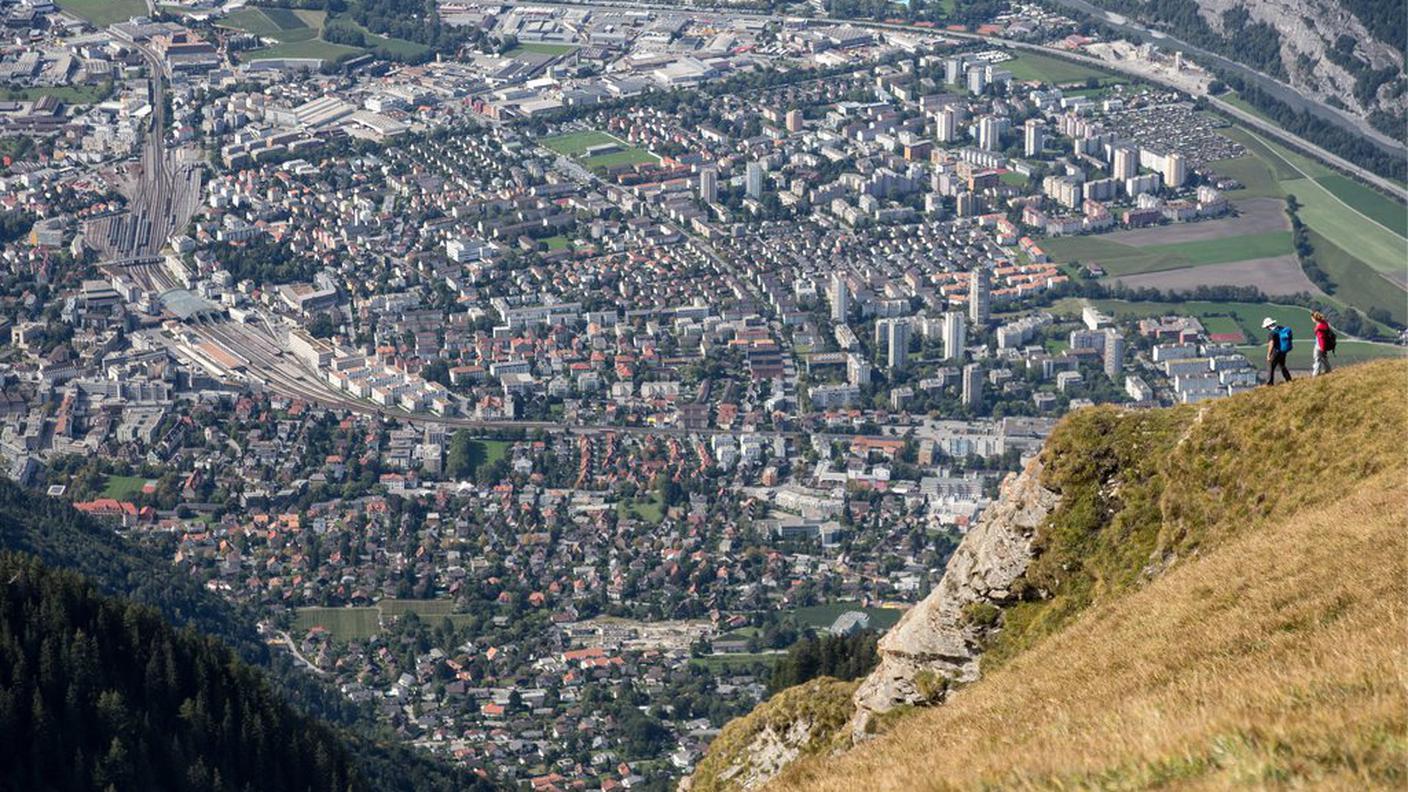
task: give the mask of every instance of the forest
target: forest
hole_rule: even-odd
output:
[[[0,554],[0,578],[7,581],[0,593],[0,735],[0,760],[7,789],[286,790],[344,790],[369,788],[356,771],[345,747],[331,729],[295,712],[270,689],[258,671],[238,660],[224,644],[191,630],[176,631],[152,608],[102,596],[77,574],[48,568],[31,555]]]

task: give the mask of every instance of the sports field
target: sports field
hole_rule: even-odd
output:
[[[564,134],[544,139],[541,144],[551,150],[572,158],[588,169],[601,169],[624,165],[658,162],[659,158],[644,149],[625,142],[605,132],[592,130]],[[611,144],[619,146],[621,150],[585,157],[586,152],[593,147]]]
[[[140,476],[127,476],[109,475],[104,479],[103,497],[126,501],[136,497],[147,483],[155,480]]]
[[[1001,63],[1000,66],[1011,72],[1015,79],[1023,81],[1039,81],[1057,84],[1081,82],[1093,77],[1102,79],[1102,82],[1118,82],[1123,80],[1114,77],[1109,73],[1081,64],[1050,56],[1025,51],[1012,60]]]
[[[99,27],[103,27],[120,22],[125,22],[135,16],[144,16],[148,13],[146,3],[142,0],[57,0],[57,4],[62,10],[85,19]]]
[[[453,613],[455,605],[452,600],[409,600],[383,599],[375,606],[353,607],[311,607],[299,608],[294,621],[293,632],[296,639],[314,626],[323,626],[339,641],[363,640],[379,633],[382,619],[396,618],[413,611],[422,619],[433,625],[439,623],[442,618],[448,618],[459,627],[471,615]]]
[[[861,611],[870,615],[870,628],[882,630],[888,629],[898,622],[905,611],[895,608],[861,607],[857,602],[838,602],[830,604],[797,608],[791,612],[799,627],[812,627],[822,629],[829,628],[841,614],[850,611]]]

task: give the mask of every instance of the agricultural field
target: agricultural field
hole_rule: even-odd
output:
[[[1291,232],[1287,230],[1274,230],[1231,237],[1146,245],[1113,239],[1110,235],[1067,237],[1047,240],[1042,247],[1055,259],[1064,262],[1098,263],[1112,276],[1136,275],[1183,268],[1269,258],[1291,253]]]
[[[58,0],[57,4],[62,10],[87,20],[96,26],[103,27],[116,23],[125,22],[135,16],[145,16],[148,9],[144,0]]]
[[[220,24],[280,43],[242,53],[242,60],[282,58],[313,58],[332,60],[348,55],[360,54],[370,49],[379,49],[395,55],[418,58],[428,50],[425,46],[417,43],[378,35],[353,22],[349,17],[337,17],[359,30],[365,38],[366,48],[327,42],[320,37],[328,18],[327,11],[283,8],[259,8],[247,6],[228,14]]]
[[[45,96],[52,96],[64,103],[74,105],[94,104],[106,100],[112,93],[113,85],[109,80],[98,84],[12,88],[0,88],[0,98],[10,101],[33,101]]]
[[[286,8],[259,8],[247,6],[228,14],[221,22],[222,26],[240,30],[262,38],[271,38],[283,43],[311,41],[319,36],[326,18],[326,11],[295,10]]]
[[[1015,79],[1023,81],[1040,81],[1060,84],[1084,81],[1091,78],[1101,79],[1102,83],[1123,82],[1120,78],[1113,77],[1108,73],[1085,65],[1035,53],[1025,52],[1011,60],[999,65],[1011,72]]]
[[[1332,299],[1342,304],[1356,307],[1363,311],[1379,308],[1388,312],[1395,322],[1408,325],[1408,291],[1372,270],[1346,251],[1335,245],[1318,232],[1311,231],[1309,237],[1314,259],[1336,286]]]
[[[1408,264],[1404,254],[1408,247],[1408,207],[1351,180],[1317,162],[1238,127],[1221,133],[1243,145],[1250,151],[1248,157],[1211,164],[1214,170],[1242,181],[1248,189],[1228,193],[1233,200],[1254,195],[1281,197],[1294,194],[1301,207],[1297,212],[1304,223],[1343,251],[1352,251],[1355,259],[1402,286],[1408,286]]]

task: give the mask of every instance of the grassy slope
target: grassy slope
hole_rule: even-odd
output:
[[[1048,443],[1047,483],[1063,492],[1062,504],[1037,536],[1041,553],[1029,572],[1028,586],[1055,594],[1011,608],[985,662],[986,676],[941,707],[899,719],[889,734],[838,759],[809,758],[788,769],[779,786],[806,790],[1185,786],[1195,788],[1242,786],[1392,787],[1405,781],[1405,698],[1394,668],[1406,626],[1403,514],[1408,510],[1408,458],[1403,449],[1408,364],[1381,362],[1197,407],[1129,413],[1093,408],[1066,419]]]

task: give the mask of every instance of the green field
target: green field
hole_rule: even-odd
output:
[[[1322,164],[1244,130],[1224,130],[1224,135],[1241,143],[1264,163],[1279,192],[1273,192],[1264,177],[1254,177],[1256,194],[1293,194],[1301,205],[1298,213],[1301,220],[1342,250],[1349,251],[1358,259],[1379,272],[1402,281],[1408,264],[1408,243],[1394,228],[1403,228],[1402,206],[1338,174]],[[1395,206],[1400,216],[1399,224],[1392,223]],[[1233,192],[1230,197],[1253,193],[1249,190],[1245,193]]]
[[[1385,309],[1397,323],[1408,324],[1408,292],[1331,242],[1313,229],[1309,235],[1315,261],[1336,286],[1332,299],[1343,304],[1356,307],[1362,311],[1377,308]]]
[[[1314,335],[1314,324],[1307,309],[1296,306],[1226,302],[1133,302],[1117,300],[1090,300],[1099,310],[1116,317],[1154,317],[1166,315],[1193,316],[1199,318],[1210,332],[1224,332],[1229,325],[1224,321],[1219,321],[1214,331],[1213,320],[1231,320],[1251,343],[1239,347],[1256,366],[1264,361],[1264,346],[1257,345],[1267,336],[1260,326],[1263,317],[1269,317],[1292,328],[1296,341],[1289,363],[1295,368],[1309,368]],[[1404,347],[1343,339],[1338,344],[1333,362],[1350,363],[1408,354]],[[1052,311],[1063,315],[1077,316],[1084,301],[1076,299],[1058,301]]]
[[[1234,90],[1230,90],[1225,93],[1217,97],[1218,98],[1237,108],[1254,116],[1270,122],[1274,124],[1275,120],[1266,115],[1265,113],[1252,105],[1245,100]]]
[[[296,640],[312,627],[323,626],[339,641],[363,640],[379,634],[381,618],[396,618],[413,611],[423,620],[432,625],[439,624],[442,618],[448,618],[459,627],[472,616],[454,613],[455,602],[448,600],[411,600],[383,599],[373,606],[355,607],[306,607],[297,609],[292,632]]]
[[[1015,79],[1022,81],[1039,81],[1057,84],[1081,82],[1093,77],[1100,79],[1105,83],[1122,82],[1122,79],[1114,77],[1108,73],[1085,65],[1050,56],[1025,51],[1012,60],[998,64],[1003,68],[1011,72]]]
[[[531,43],[521,43],[505,53],[509,56],[525,53],[530,53],[552,55],[558,55],[572,52],[579,48],[578,45],[572,44]]]
[[[557,235],[540,240],[550,251],[564,249],[570,246],[570,241],[566,236],[560,235]]]
[[[95,104],[108,98],[112,93],[113,86],[111,82],[76,86],[56,86],[17,88],[0,88],[0,97],[12,101],[32,101],[44,96],[52,96],[67,104]]]
[[[1235,262],[1276,256],[1292,252],[1290,231],[1280,230],[1229,238],[1137,247],[1098,236],[1061,237],[1047,240],[1042,246],[1054,259],[1063,262],[1099,263],[1111,275],[1133,275],[1194,266]]]
[[[785,653],[761,653],[757,654],[741,653],[711,655],[690,659],[690,663],[714,673],[726,670],[735,671],[748,671],[757,664],[766,665],[769,669],[780,659],[785,657]]]
[[[1337,173],[1316,178],[1317,183],[1363,215],[1403,237],[1408,238],[1408,207],[1377,191],[1346,176]]]
[[[586,150],[594,146],[612,143],[623,143],[615,137],[606,133],[597,131],[583,131],[559,135],[547,138],[541,141],[541,145],[558,153],[573,157],[583,154]]]
[[[810,606],[795,609],[792,613],[798,625],[804,627],[808,626],[820,629],[829,628],[841,614],[854,610],[863,611],[871,617],[870,628],[882,630],[888,629],[898,622],[905,611],[894,608],[860,607],[856,602],[838,602],[824,605]]]
[[[142,488],[152,479],[140,476],[124,476],[110,475],[105,478],[102,496],[124,501],[131,500],[141,493]]]
[[[625,518],[633,512],[642,520],[658,525],[664,519],[664,505],[657,494],[652,491],[648,498],[641,498],[620,501],[617,505],[618,516]]]
[[[221,22],[223,26],[241,30],[260,37],[277,40],[280,44],[248,51],[241,55],[242,60],[282,58],[316,58],[328,60],[372,50],[381,50],[394,55],[416,57],[424,55],[429,48],[417,43],[375,34],[345,15],[337,17],[363,33],[366,43],[366,48],[331,43],[322,39],[321,34],[327,19],[327,11],[283,8],[258,8],[246,6],[227,15]]]
[[[609,134],[598,131],[583,131],[564,134],[545,139],[540,143],[546,148],[577,160],[582,166],[591,169],[604,169],[618,166],[657,162],[659,158],[643,149],[629,144]],[[592,156],[584,156],[587,150],[593,147],[606,144],[615,144],[621,147],[620,151]]]
[[[142,0],[57,0],[57,4],[62,10],[85,19],[99,27],[103,27],[120,22],[125,22],[134,16],[144,16],[148,13],[146,3]]]

